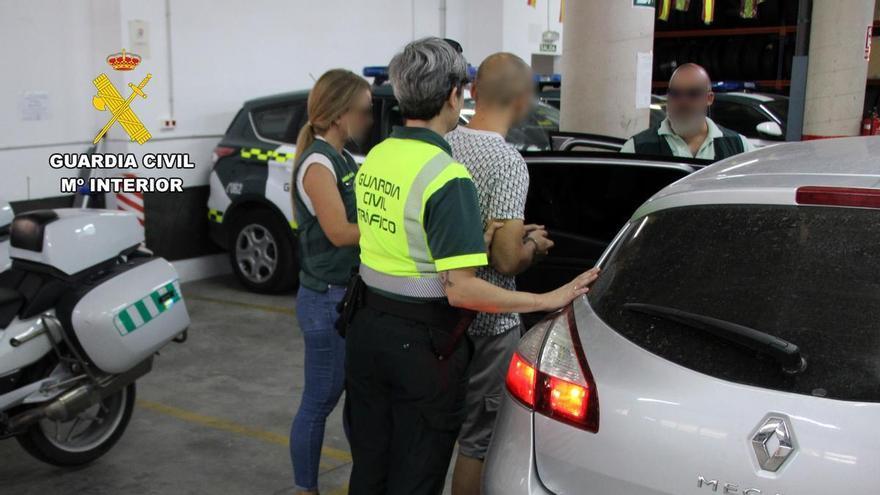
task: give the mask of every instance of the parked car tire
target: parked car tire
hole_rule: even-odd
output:
[[[106,414],[100,421],[94,421],[77,433],[77,425],[73,424],[70,431],[73,436],[67,434],[64,429],[60,435],[54,428],[68,427],[77,420],[73,419],[60,425],[50,420],[43,420],[29,427],[27,431],[15,438],[22,448],[34,457],[44,462],[58,466],[77,466],[89,463],[99,458],[112,448],[122,435],[127,427],[135,404],[136,384],[132,384],[107,397],[99,404],[92,407],[98,412],[90,413],[88,409],[83,412],[84,416]]]
[[[263,208],[238,213],[232,217],[229,244],[230,261],[236,277],[248,290],[263,293],[277,293],[293,289],[298,284],[298,264],[296,260],[295,246],[292,237],[289,233],[290,228],[277,213]]]

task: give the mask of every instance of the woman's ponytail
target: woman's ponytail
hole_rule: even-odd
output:
[[[314,143],[316,136],[312,123],[310,121],[303,125],[298,134],[296,144],[296,152],[297,158],[301,157],[304,158],[301,154]],[[298,160],[294,161],[298,164]]]

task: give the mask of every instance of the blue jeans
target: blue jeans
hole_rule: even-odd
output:
[[[333,286],[324,294],[301,286],[298,292],[296,304],[296,314],[305,342],[304,388],[301,403],[292,424],[290,435],[290,452],[293,466],[295,486],[298,490],[317,491],[320,458],[327,417],[337,404],[344,388],[345,341],[337,332],[334,325],[338,315],[335,307],[344,296],[345,288]],[[348,436],[348,425],[344,423],[345,432]]]

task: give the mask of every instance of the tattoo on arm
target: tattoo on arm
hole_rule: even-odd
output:
[[[450,272],[446,271],[444,271],[439,274],[441,282],[442,282],[445,287],[454,287],[454,283],[452,282]]]

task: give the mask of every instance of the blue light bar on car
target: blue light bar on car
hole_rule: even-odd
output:
[[[388,78],[388,66],[368,66],[363,68],[363,77],[377,77]]]
[[[367,66],[363,68],[362,73],[364,77],[371,77],[377,80],[377,85],[389,79],[388,66]],[[467,78],[472,81],[476,78],[477,68],[472,65],[468,64],[467,69]]]
[[[717,81],[712,84],[712,90],[716,92],[740,91],[745,90],[753,90],[757,87],[754,81]]]
[[[536,83],[561,83],[561,74],[556,73],[552,74],[535,74],[534,77]]]

